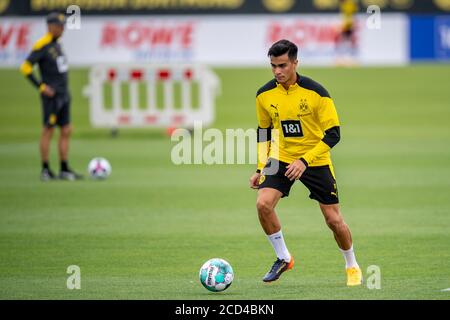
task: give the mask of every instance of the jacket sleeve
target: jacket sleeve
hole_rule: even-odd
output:
[[[300,160],[305,163],[306,166],[310,165],[319,157],[325,153],[330,151],[340,140],[340,125],[336,109],[333,100],[329,97],[321,97],[316,114],[321,128],[324,133],[323,139],[312,149],[302,156]]]
[[[20,68],[21,73],[37,88],[41,89],[42,91],[44,85],[41,81],[36,78],[33,72],[33,68],[34,64],[38,63],[42,57],[44,52],[42,49],[33,49],[33,50],[22,64]]]

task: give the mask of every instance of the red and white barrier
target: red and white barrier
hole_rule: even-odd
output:
[[[220,85],[219,79],[214,72],[204,66],[194,65],[160,66],[143,65],[98,65],[91,69],[88,86],[83,90],[90,102],[90,122],[95,127],[106,127],[110,128],[131,127],[182,127],[189,128],[193,127],[195,121],[201,121],[205,127],[213,123],[215,115],[215,97],[219,93]],[[175,83],[180,83],[180,105],[175,105],[174,92]],[[128,86],[128,101],[123,100],[123,86]],[[111,97],[105,97],[105,85],[111,86]],[[193,90],[199,90],[195,93],[198,97],[197,105],[193,105]],[[157,92],[157,84],[162,85],[162,92]],[[163,101],[162,105],[157,105],[157,101]],[[110,101],[111,105],[105,105]],[[193,85],[194,81],[197,85]]]

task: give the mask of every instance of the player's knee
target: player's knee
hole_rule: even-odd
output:
[[[332,216],[328,216],[326,219],[326,223],[330,229],[334,231],[342,229],[345,225],[345,223],[343,219],[340,215],[334,215]]]
[[[270,202],[267,198],[261,197],[257,199],[257,201],[256,205],[259,215],[265,215],[271,213],[273,209],[273,205],[271,201]]]
[[[66,138],[70,137],[72,130],[71,126],[65,126],[61,128],[61,136]]]
[[[53,133],[54,129],[53,127],[44,127],[42,131],[42,135],[46,137],[51,137]]]

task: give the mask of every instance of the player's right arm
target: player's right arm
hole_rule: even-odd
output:
[[[264,107],[261,101],[261,97],[258,95],[256,98],[256,111],[258,124],[257,135],[257,153],[258,157],[256,174],[255,172],[250,179],[250,186],[255,189],[258,188],[259,179],[261,172],[265,165],[267,161],[270,150],[271,134],[272,120],[270,115]]]
[[[54,91],[52,88],[36,78],[33,72],[33,66],[41,60],[45,52],[43,47],[52,40],[46,36],[36,42],[30,54],[22,64],[20,68],[21,73],[43,94],[50,97],[54,96]]]
[[[269,113],[263,106],[260,94],[256,98],[256,110],[258,125],[257,135],[258,157],[257,172],[261,172],[265,165],[267,161],[270,150],[272,121],[271,117]]]

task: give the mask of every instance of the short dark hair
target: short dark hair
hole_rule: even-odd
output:
[[[268,52],[268,57],[272,56],[277,57],[283,55],[287,53],[289,58],[293,60],[297,59],[298,48],[295,44],[288,40],[283,39],[276,42],[271,46]]]

